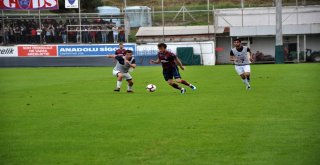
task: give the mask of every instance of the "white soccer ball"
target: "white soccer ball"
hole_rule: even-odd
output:
[[[156,91],[156,86],[153,84],[148,84],[146,88],[148,90],[146,91],[152,92]]]

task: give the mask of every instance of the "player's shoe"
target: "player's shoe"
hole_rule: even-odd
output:
[[[120,92],[120,88],[117,88],[113,90],[116,92]]]
[[[127,93],[134,93],[134,91],[132,90],[127,90]]]
[[[246,90],[251,90],[251,86],[246,86]]]
[[[191,84],[190,83],[190,87],[192,90],[196,90],[197,89],[196,86],[195,86]]]
[[[186,93],[186,89],[185,88],[181,88],[180,92],[181,90],[181,94],[185,94]]]

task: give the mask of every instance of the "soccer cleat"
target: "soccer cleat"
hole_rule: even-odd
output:
[[[185,88],[181,88],[180,92],[181,90],[181,94],[185,94],[186,93],[186,89]]]
[[[134,91],[132,90],[127,90],[127,93],[134,93]]]
[[[251,90],[251,86],[246,86],[246,90]]]
[[[116,92],[120,92],[120,88],[117,88],[113,90]]]
[[[190,87],[192,90],[196,90],[197,89],[196,86],[195,86],[191,84],[190,83]]]

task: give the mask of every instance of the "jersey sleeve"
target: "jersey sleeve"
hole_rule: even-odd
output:
[[[230,56],[234,56],[234,54],[232,50],[230,52]]]
[[[124,60],[122,56],[116,56],[115,58],[120,64],[124,65]]]
[[[251,52],[250,48],[247,48],[247,52]]]
[[[132,64],[136,64],[136,62],[134,58],[131,63]]]

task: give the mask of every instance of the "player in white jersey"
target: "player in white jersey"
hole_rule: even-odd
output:
[[[246,86],[246,89],[249,90],[251,89],[250,82],[250,72],[251,72],[250,68],[250,64],[253,60],[252,58],[252,54],[250,48],[243,46],[242,47],[241,40],[239,39],[235,39],[233,42],[234,46],[235,46],[230,52],[230,60],[234,62],[236,72],[239,74],[242,80]]]
[[[116,89],[113,91],[119,92],[122,84],[122,79],[124,78],[127,80],[128,84],[127,92],[131,93],[132,92],[133,92],[132,88],[133,84],[132,77],[129,72],[130,68],[135,68],[136,66],[135,60],[133,56],[132,58],[132,51],[127,49],[124,56],[114,55],[107,55],[108,58],[113,58],[117,60],[116,66],[114,67],[113,71],[113,75],[117,77],[117,82]]]

